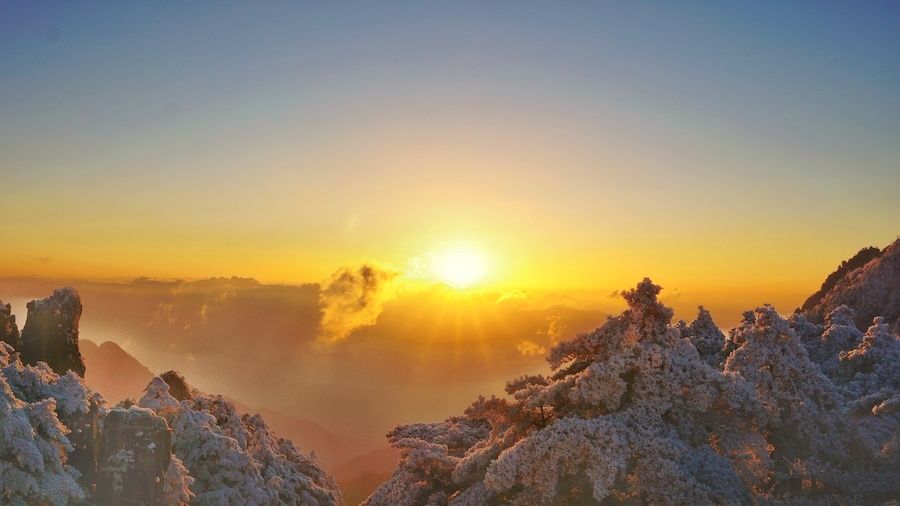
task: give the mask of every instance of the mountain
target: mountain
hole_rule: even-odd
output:
[[[306,451],[312,451],[321,462],[328,467],[332,467],[345,461],[355,455],[359,447],[355,441],[346,439],[335,434],[314,421],[298,418],[267,408],[253,408],[241,402],[229,399],[235,406],[238,412],[250,415],[258,414],[264,417],[270,427],[284,437],[291,440],[295,445]]]
[[[113,342],[108,341],[98,345],[88,339],[80,339],[79,346],[86,366],[85,383],[94,390],[102,393],[105,399],[111,403],[117,403],[127,398],[134,399],[140,398],[145,387],[155,375],[135,358]]]
[[[853,309],[856,326],[860,328],[867,328],[876,316],[881,316],[895,333],[900,333],[900,254],[900,238],[882,251],[872,247],[863,249],[853,257],[841,264],[836,271],[827,277],[820,290],[804,302],[800,309],[810,320],[821,324],[829,313],[843,304]]]
[[[391,476],[400,461],[400,451],[392,447],[383,447],[355,457],[340,465],[332,468],[332,474],[340,487],[346,504],[358,504],[365,500],[379,485]]]
[[[192,389],[179,374],[172,371],[151,379],[138,403],[127,401],[109,408],[101,395],[86,387],[81,375],[86,371],[79,344],[79,323],[82,307],[77,291],[61,288],[48,298],[31,301],[21,340],[8,339],[21,347],[17,349],[4,339],[0,346],[0,497],[4,504],[138,504],[150,506],[200,504],[300,504],[336,506],[343,504],[339,488],[314,457],[298,451],[291,441],[276,436],[260,415],[241,415],[226,398]],[[130,378],[145,375],[147,370],[116,346],[89,344],[97,382],[108,383],[117,370]],[[3,304],[4,337],[14,336],[14,321]]]
[[[744,313],[743,321],[724,335],[702,307],[694,323],[672,322],[673,311],[657,299],[661,288],[647,279],[623,294],[629,308],[594,330],[556,344],[548,353],[549,373],[510,379],[502,396],[479,397],[462,413],[442,421],[400,425],[388,433],[388,442],[402,453],[398,469],[363,502],[368,506],[519,504],[883,504],[900,499],[900,338],[889,327],[897,324],[900,278],[900,240],[881,251],[866,248],[828,277],[820,290],[795,314],[782,316],[769,304]]]
[[[86,368],[84,382],[94,390],[101,393],[109,403],[114,404],[126,399],[140,399],[145,388],[155,375],[137,359],[116,344],[108,341],[98,345],[88,339],[80,339],[79,344]],[[344,462],[355,455],[360,445],[355,441],[340,437],[313,421],[290,416],[265,407],[251,407],[246,404],[226,396],[239,413],[251,415],[260,414],[266,421],[269,427],[283,437],[292,441],[297,447],[306,451],[313,451],[323,464],[330,467]]]

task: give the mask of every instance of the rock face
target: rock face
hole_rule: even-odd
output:
[[[16,323],[15,316],[11,314],[11,304],[4,304],[0,300],[0,341],[4,342],[10,345],[13,349],[18,350],[21,346],[21,342],[18,328]]]
[[[875,248],[865,248],[849,260],[844,262],[835,272],[828,276],[820,291],[809,298],[800,309],[814,323],[822,323],[830,313],[843,304],[855,311],[854,322],[857,328],[866,329],[876,316],[884,317],[884,322],[892,328],[895,333],[900,329],[900,262],[900,239],[899,239],[880,252]]]
[[[133,504],[160,505],[164,504],[165,473],[171,461],[171,434],[166,421],[149,410],[133,406],[127,409],[113,407],[104,419],[97,447],[99,465],[96,494],[98,504]]]
[[[83,378],[85,371],[85,366],[78,347],[78,328],[82,307],[79,295],[71,288],[56,289],[50,297],[32,301],[27,304],[28,314],[25,326],[22,331],[20,351],[24,362],[28,364],[35,364],[42,361],[47,363],[55,373],[62,375],[71,370]]]

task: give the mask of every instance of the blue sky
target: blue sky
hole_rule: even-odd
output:
[[[803,280],[862,244],[882,244],[896,236],[900,205],[900,6],[895,2],[755,2],[601,3],[597,2],[131,3],[0,2],[0,169],[6,184],[18,190],[0,204],[20,241],[6,256],[19,263],[51,248],[72,251],[56,272],[96,272],[89,259],[98,255],[119,274],[147,267],[157,274],[207,273],[201,267],[256,274],[251,265],[275,265],[263,277],[294,280],[326,273],[332,266],[366,256],[399,263],[446,235],[493,239],[501,251],[533,250],[534,258],[516,272],[528,278],[551,259],[584,254],[616,262],[663,240],[686,246],[707,240],[732,246],[708,253],[722,259],[763,254],[772,243],[803,242],[804,254],[819,253]],[[233,260],[209,264],[209,252],[234,247]],[[700,272],[698,266],[674,271],[725,279],[730,271]],[[338,231],[349,221],[363,223],[354,236]],[[560,280],[579,277],[560,270]]]

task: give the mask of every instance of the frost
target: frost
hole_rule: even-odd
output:
[[[158,376],[150,382],[139,405],[152,410],[167,420],[173,432],[173,450],[178,459],[173,476],[185,476],[188,471],[192,480],[184,480],[182,489],[173,488],[173,493],[184,499],[184,487],[188,487],[194,496],[190,503],[199,505],[242,504],[254,505],[276,504],[342,505],[340,494],[334,482],[321,468],[315,458],[301,453],[288,441],[272,435],[260,416],[240,416],[232,404],[221,396],[204,394],[193,389],[188,398],[180,402],[170,394],[168,383]]]
[[[900,497],[900,391],[900,342],[879,318],[864,336],[853,326],[853,309],[842,306],[831,311],[824,328],[797,314],[785,320],[769,305],[745,313],[742,322],[725,336],[702,307],[695,322],[671,324],[672,312],[656,299],[660,288],[647,279],[623,294],[630,307],[621,315],[609,318],[600,328],[556,345],[549,353],[550,376],[524,376],[507,383],[507,397],[478,398],[462,415],[439,423],[404,425],[388,433],[389,443],[402,450],[399,469],[366,500],[367,505],[586,504],[648,503],[652,504],[869,503]]]
[[[548,378],[537,376],[520,378],[507,385],[511,399],[479,399],[460,417],[438,424],[399,427],[388,436],[393,445],[404,449],[399,471],[370,497],[367,504],[482,504],[486,503],[535,504],[576,503],[606,500],[646,500],[663,503],[745,502],[749,490],[764,483],[769,457],[766,441],[756,429],[763,421],[756,415],[762,413],[747,383],[725,375],[705,362],[691,343],[670,323],[672,312],[656,300],[660,288],[647,280],[624,294],[630,308],[596,330],[560,344],[549,353],[549,362],[556,373]],[[447,438],[452,434],[465,434],[469,437]],[[703,321],[696,327],[707,332]]]
[[[194,483],[194,479],[189,475],[189,472],[180,459],[173,455],[165,472],[165,483],[163,491],[164,504],[171,505],[181,506],[189,504],[193,494],[190,490],[190,486]]]
[[[715,325],[709,312],[702,305],[698,309],[698,317],[688,326],[683,324],[683,322],[679,322],[681,330],[682,337],[688,338],[695,347],[703,360],[711,365],[716,366],[721,362],[721,355],[725,341],[725,337],[721,330]]]
[[[110,475],[112,479],[112,488],[117,492],[121,493],[124,487],[123,483],[126,475],[133,465],[134,461],[134,451],[122,449],[115,453],[110,455],[101,471]]]
[[[58,392],[68,395],[67,400],[86,396],[78,394],[70,384],[59,385],[60,378],[47,368],[24,367],[10,346],[5,343],[0,343],[0,411],[0,497],[3,503],[16,505],[41,504],[64,505],[84,498],[84,494],[77,482],[78,473],[67,462],[67,454],[74,449],[67,435],[69,431],[59,419],[58,413],[64,405],[71,409],[76,403],[58,403],[56,399],[48,396],[46,392]]]

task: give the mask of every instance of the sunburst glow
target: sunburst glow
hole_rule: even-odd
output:
[[[487,273],[487,261],[485,255],[474,249],[466,247],[450,249],[435,255],[432,269],[435,277],[448,285],[458,288],[463,288],[471,286],[484,279]]]

